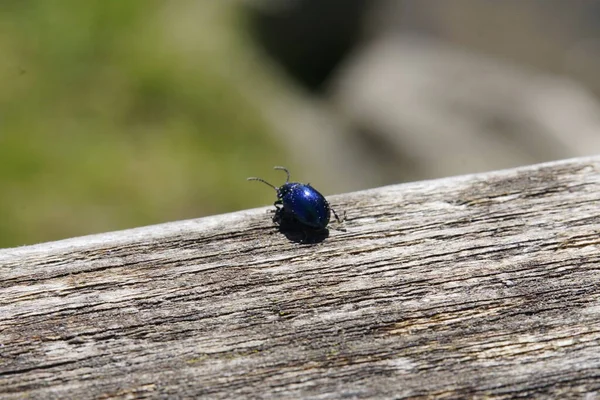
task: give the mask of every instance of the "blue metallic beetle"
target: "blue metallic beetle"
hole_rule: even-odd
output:
[[[329,205],[325,197],[309,184],[305,184],[294,182],[289,182],[290,174],[286,168],[277,166],[273,169],[285,171],[287,175],[286,183],[279,187],[273,185],[260,178],[254,177],[247,178],[247,180],[254,180],[262,182],[273,188],[277,193],[277,199],[274,203],[276,208],[274,221],[279,222],[289,220],[298,223],[305,228],[313,230],[324,230],[327,226],[330,220],[330,210],[334,215],[339,224],[341,221],[337,214]]]

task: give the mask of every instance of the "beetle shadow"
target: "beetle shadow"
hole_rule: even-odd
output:
[[[280,233],[282,233],[289,240],[295,243],[304,244],[315,244],[323,242],[329,235],[329,231],[327,228],[323,229],[311,229],[302,224],[292,217],[286,214],[282,209],[278,209],[273,217],[273,221],[276,225]]]

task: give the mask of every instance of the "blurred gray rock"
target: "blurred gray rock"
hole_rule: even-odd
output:
[[[385,146],[384,157],[389,171],[396,165],[400,167],[396,175],[398,179],[412,180],[505,168],[562,158],[600,153],[600,105],[589,91],[567,78],[549,75],[459,49],[436,41],[411,38],[405,35],[395,34],[374,40],[353,55],[339,71],[330,88],[330,97],[336,108],[352,125],[366,130]]]
[[[600,2],[547,0],[509,0],[501,2],[478,0],[457,0],[450,2],[431,0],[384,0],[368,2],[360,0],[277,0],[250,3],[255,38],[265,54],[284,74],[273,74],[276,89],[262,92],[266,113],[281,135],[276,138],[293,150],[311,173],[321,173],[321,180],[331,182],[334,191],[345,191],[403,181],[432,178],[504,168],[564,158],[600,153],[600,105],[596,97],[600,90]]]

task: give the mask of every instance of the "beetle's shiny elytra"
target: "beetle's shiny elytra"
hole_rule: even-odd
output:
[[[286,168],[277,166],[273,169],[285,171],[287,175],[286,183],[279,187],[273,185],[260,178],[252,177],[246,179],[250,180],[254,180],[262,182],[273,188],[277,193],[277,199],[274,203],[276,210],[277,219],[290,218],[305,227],[316,230],[321,230],[326,228],[330,220],[330,211],[332,211],[337,221],[340,222],[338,215],[330,207],[325,197],[310,185],[294,182],[289,182],[290,174]]]

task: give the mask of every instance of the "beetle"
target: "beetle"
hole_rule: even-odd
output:
[[[339,224],[342,222],[337,214],[330,206],[324,196],[309,184],[305,184],[296,182],[290,182],[290,172],[285,167],[277,166],[273,169],[283,171],[288,175],[285,183],[279,187],[277,187],[260,178],[254,177],[246,178],[250,181],[253,180],[262,182],[271,187],[277,192],[277,200],[273,203],[276,208],[274,222],[291,221],[297,223],[303,228],[317,231],[326,229],[330,219],[330,210]]]

